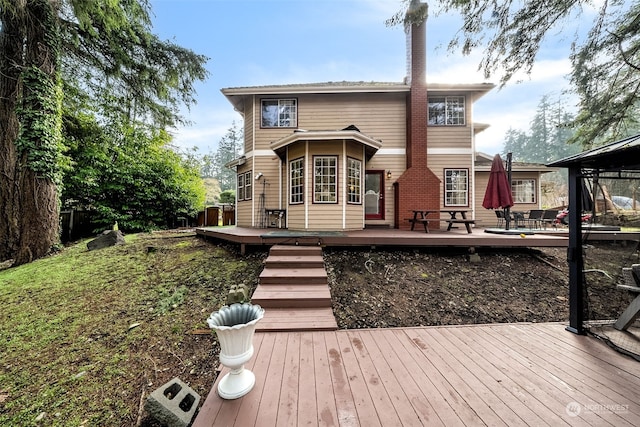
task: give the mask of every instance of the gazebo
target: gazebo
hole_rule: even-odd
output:
[[[549,167],[563,167],[568,168],[569,210],[569,244],[567,256],[569,267],[569,301],[570,307],[568,331],[578,334],[584,334],[583,322],[584,312],[583,308],[584,288],[582,241],[582,223],[581,218],[582,194],[581,187],[584,178],[628,179],[635,176],[640,179],[640,134],[639,134],[550,163]]]

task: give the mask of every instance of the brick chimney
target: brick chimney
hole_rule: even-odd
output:
[[[417,0],[412,0],[407,13],[407,18],[413,18],[424,10],[424,19],[405,26],[407,37],[408,71],[407,82],[410,86],[410,91],[407,102],[406,169],[395,183],[396,217],[396,226],[401,229],[408,229],[410,225],[405,219],[412,215],[412,210],[438,210],[440,206],[440,180],[427,166],[427,134],[428,108],[426,78],[426,9],[427,5]],[[436,222],[429,228],[438,228],[440,224]]]

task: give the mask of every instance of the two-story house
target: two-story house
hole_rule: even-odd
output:
[[[244,120],[244,155],[230,164],[237,169],[236,224],[242,227],[264,227],[276,225],[293,230],[357,230],[370,226],[409,227],[408,219],[413,209],[436,210],[453,207],[472,211],[474,217],[486,216],[488,221],[495,222],[494,212],[478,212],[486,187],[475,187],[475,135],[487,127],[473,122],[473,104],[493,88],[493,84],[428,84],[426,80],[426,23],[411,26],[407,33],[408,72],[404,82],[396,83],[367,82],[342,82],[229,88],[221,90]],[[437,221],[429,227],[439,227]]]

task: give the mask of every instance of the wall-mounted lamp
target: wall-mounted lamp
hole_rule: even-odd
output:
[[[387,179],[391,179],[392,178],[392,174],[391,170],[388,170],[386,174]]]
[[[263,174],[264,173],[260,172],[259,173],[255,175],[255,179],[256,181],[260,179],[263,175]]]

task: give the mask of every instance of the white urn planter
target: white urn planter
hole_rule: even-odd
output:
[[[220,346],[220,363],[232,370],[218,382],[218,395],[224,399],[236,399],[248,393],[255,386],[255,375],[249,370],[244,368],[244,364],[250,360],[254,352],[253,343],[253,338],[257,322],[264,317],[264,309],[258,305],[236,303],[229,306],[224,306],[218,311],[211,314],[207,321],[208,325],[216,332]]]

